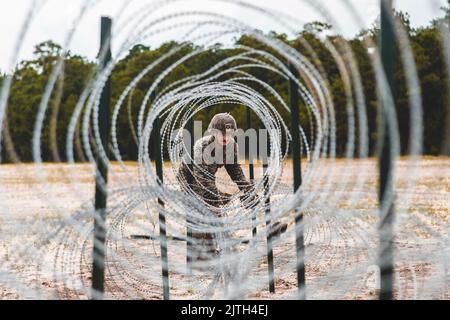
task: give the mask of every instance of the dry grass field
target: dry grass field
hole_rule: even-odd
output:
[[[84,164],[69,165],[57,164],[18,164],[14,165],[0,165],[0,299],[35,298],[87,299],[89,295],[92,236],[92,218],[85,214],[92,205],[94,190],[93,166]],[[304,196],[311,197],[305,209],[305,227],[307,294],[309,299],[376,299],[376,264],[378,252],[377,223],[377,181],[376,160],[321,160],[313,170],[303,163],[313,173],[304,180]],[[450,299],[450,252],[448,234],[450,223],[450,158],[425,157],[411,167],[409,160],[404,157],[396,162],[396,173],[395,276],[395,297],[399,299]],[[119,216],[128,210],[121,205],[126,203],[132,187],[139,185],[136,163],[126,163],[125,168],[113,163],[109,177],[112,193],[109,198],[111,212],[108,217],[109,226],[117,231],[108,243],[108,255],[106,275],[106,293],[108,298],[127,299],[161,299],[161,276],[158,241],[133,240],[129,237],[134,234],[146,234],[155,229],[155,212],[150,208],[142,206],[130,209],[131,215]],[[249,261],[236,260],[248,269],[242,283],[245,288],[244,297],[260,299],[277,299],[290,298],[296,292],[295,251],[292,213],[282,217],[289,225],[288,233],[274,243],[276,294],[269,294],[267,287],[267,262],[265,257],[266,243],[263,236],[255,241],[256,253]],[[169,261],[171,298],[178,299],[219,298],[225,294],[209,272],[196,271],[189,279],[182,272],[185,267],[185,243],[169,241]],[[280,206],[292,190],[291,162],[287,162],[273,197],[273,207]],[[168,234],[185,233],[179,224],[168,222]],[[166,182],[170,185],[174,180],[170,166],[166,164]],[[250,237],[251,231],[240,230],[237,236]],[[225,173],[221,171],[218,176],[225,178]],[[229,212],[232,217],[240,212]],[[262,173],[257,169],[257,179]]]

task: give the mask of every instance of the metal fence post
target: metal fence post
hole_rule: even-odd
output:
[[[393,178],[393,172],[394,168],[391,153],[391,147],[392,139],[387,118],[386,107],[382,101],[379,112],[379,138],[381,142],[381,151],[379,155],[379,189],[380,215],[380,223],[379,227],[380,237],[380,254],[379,258],[380,274],[380,300],[392,300],[393,296],[393,241],[394,203],[393,197],[394,193]],[[383,66],[390,89],[393,97],[395,97],[394,90],[395,45],[394,19],[392,15],[392,0],[381,0],[381,16],[380,45],[381,57]],[[386,208],[384,214],[383,209]]]
[[[159,214],[159,220],[160,234],[159,238],[160,242],[161,260],[162,266],[163,288],[163,299],[168,301],[170,297],[169,284],[168,247],[167,237],[166,218],[164,213],[160,211]],[[163,183],[163,154],[161,148],[160,125],[160,120],[158,116],[154,122],[154,141],[153,139],[154,147],[154,155],[156,170],[156,172],[161,184]],[[151,93],[151,100],[154,105],[156,98],[156,90]],[[158,199],[158,204],[162,207],[164,207],[164,202],[160,199]]]
[[[260,144],[265,143],[266,152],[263,156],[262,160],[263,164],[264,193],[266,198],[265,207],[265,216],[267,237],[267,256],[269,280],[269,289],[270,293],[275,293],[274,266],[273,248],[272,241],[271,222],[270,215],[271,209],[270,204],[269,185],[269,181],[270,177],[265,175],[267,171],[268,165],[268,154],[270,145],[268,133],[266,129],[265,134],[265,141],[258,140]],[[260,146],[264,148],[264,145]]]
[[[299,127],[299,105],[298,84],[293,79],[289,79],[289,95],[290,105],[292,130],[291,128],[292,144],[293,172],[294,184],[294,192],[298,191],[302,184],[301,143],[301,139]],[[299,297],[301,299],[306,299],[306,287],[305,264],[304,228],[303,213],[299,212],[296,212],[295,223],[296,246],[297,268],[297,282]],[[289,63],[289,70],[298,80],[298,71],[293,65]]]
[[[107,182],[108,168],[106,163],[101,158],[97,150],[96,159],[96,176],[95,199],[95,208],[96,212],[94,222],[93,266],[92,273],[92,279],[93,299],[102,299],[104,291],[105,263],[105,257],[106,249],[105,245],[106,239],[106,227],[107,189]],[[98,118],[100,134],[104,149],[108,153],[109,114],[111,93],[111,83],[110,76],[106,82],[100,97],[99,114]],[[101,17],[101,44],[99,56],[100,60],[100,69],[104,70],[107,65],[111,60],[111,36],[112,20],[107,17]]]
[[[254,172],[254,165],[252,155],[251,157],[250,141],[245,142],[247,146],[247,150],[249,165],[249,177],[251,182],[254,183],[254,177],[255,179]],[[246,112],[246,120],[247,130],[250,130],[252,125],[251,114],[251,109],[247,107]],[[257,231],[256,216],[252,218],[252,223],[253,227],[252,231],[253,237],[256,237],[257,233]]]
[[[188,164],[189,172],[187,179],[188,185],[192,185],[194,179],[192,175],[194,167],[193,158],[194,160],[194,142],[195,144],[194,137],[194,119],[190,118],[187,124],[187,129],[190,135],[190,153],[191,163]],[[186,222],[187,226],[187,254],[186,258],[187,266],[187,274],[192,276],[192,246],[193,248],[192,242],[193,232],[189,225],[191,223],[188,218]]]

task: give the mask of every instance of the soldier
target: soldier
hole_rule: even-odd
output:
[[[232,195],[219,191],[216,185],[215,176],[219,168],[224,167],[230,177],[244,195],[240,199],[243,204],[249,209],[255,206],[258,199],[254,192],[254,188],[253,183],[247,180],[238,161],[238,146],[234,138],[237,127],[235,119],[229,113],[222,113],[214,116],[208,128],[210,134],[197,141],[194,146],[194,163],[192,167],[192,175],[188,165],[184,162],[182,163],[178,174],[178,179],[182,185],[189,183],[190,187],[199,198],[206,203],[214,214],[220,217],[220,208],[226,205],[232,199]],[[208,255],[217,253],[217,249],[214,243],[214,235],[210,233],[194,233],[193,238],[204,244],[197,246],[195,259],[207,259],[204,254]],[[280,224],[276,224],[272,227],[280,228]],[[286,230],[287,226],[281,226],[282,230]],[[280,232],[272,228],[272,232]]]

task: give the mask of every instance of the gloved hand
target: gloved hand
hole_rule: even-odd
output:
[[[241,203],[245,206],[246,209],[251,210],[255,208],[258,204],[259,198],[258,194],[255,193],[253,187],[252,189],[244,193],[240,198]]]

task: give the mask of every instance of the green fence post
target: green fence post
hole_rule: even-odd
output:
[[[386,214],[380,217],[381,221],[379,226],[380,238],[380,254],[379,258],[380,276],[380,300],[392,300],[393,296],[393,240],[394,204],[393,196],[394,192],[393,179],[393,172],[394,168],[391,153],[392,138],[390,132],[387,117],[386,107],[382,103],[379,110],[379,139],[381,139],[381,145],[379,157],[379,192],[380,212],[382,213],[383,207],[387,208]],[[395,43],[394,19],[392,9],[392,0],[381,0],[381,16],[380,45],[381,57],[383,66],[390,89],[394,98],[395,96],[394,91]]]
[[[106,227],[107,189],[107,182],[108,168],[106,163],[101,159],[98,150],[96,156],[96,176],[95,199],[95,208],[96,212],[94,222],[93,266],[92,271],[92,279],[93,299],[102,299],[104,294],[105,260],[106,246],[105,248],[106,236]],[[104,150],[108,155],[109,115],[111,92],[111,82],[109,77],[104,86],[100,99],[98,120],[101,139],[103,143]],[[101,44],[99,56],[100,58],[100,69],[104,70],[107,65],[111,60],[111,36],[112,20],[107,17],[101,17]]]
[[[159,238],[160,242],[161,259],[162,267],[163,289],[163,300],[170,300],[169,282],[168,249],[167,235],[166,220],[165,214],[160,211],[159,214],[159,220],[160,234]],[[154,120],[154,137],[153,142],[154,148],[154,155],[156,170],[156,172],[161,184],[163,183],[163,154],[161,150],[160,122],[159,116]],[[156,90],[151,93],[151,100],[154,105],[156,98]],[[164,202],[160,199],[158,199],[158,204],[162,207],[164,207]]]
[[[246,142],[247,148],[247,152],[249,164],[249,177],[251,182],[254,183],[254,165],[250,147],[250,140],[249,138]],[[251,114],[251,109],[247,107],[246,114],[246,120],[247,130],[250,130],[252,125]],[[253,237],[256,237],[257,233],[256,216],[252,218],[252,223],[253,227],[252,231]]]
[[[266,176],[268,165],[268,158],[270,146],[268,131],[265,131],[266,136],[264,141],[259,140],[259,144],[265,143],[266,151],[262,157],[263,167],[264,191],[266,199],[265,208],[265,216],[267,237],[267,251],[268,265],[269,285],[269,289],[270,293],[275,293],[274,259],[273,252],[271,225],[270,213],[271,211],[269,188],[270,177]]]
[[[194,137],[194,119],[190,118],[187,124],[187,130],[190,136],[190,153],[191,163],[188,164],[189,172],[189,176],[188,174],[187,181],[188,185],[192,185],[193,181],[193,177],[192,175],[194,167],[194,142],[195,144]],[[186,222],[187,226],[187,254],[186,258],[187,266],[187,271],[188,275],[192,275],[192,242],[193,232],[189,225],[191,223],[188,218]]]
[[[292,142],[293,174],[294,182],[294,192],[298,191],[302,184],[301,141],[301,137],[299,127],[299,105],[298,84],[293,79],[289,79],[289,92],[291,116],[292,132],[291,130]],[[306,287],[305,264],[304,228],[303,213],[299,212],[296,212],[295,223],[296,245],[297,269],[297,282],[299,297],[301,299],[306,299]],[[298,80],[298,70],[291,64],[289,64],[289,70]]]

